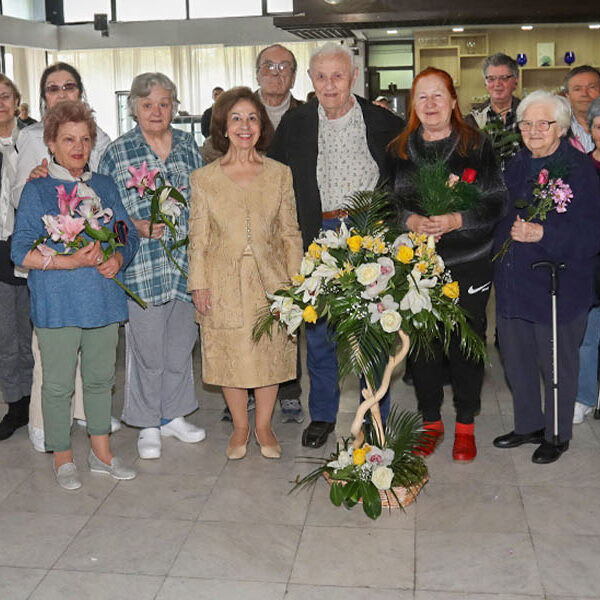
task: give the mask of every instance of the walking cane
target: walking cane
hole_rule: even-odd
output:
[[[596,408],[595,408],[593,416],[596,420],[600,419],[600,390],[599,390]]]
[[[553,383],[552,381],[554,417],[553,428],[553,437],[552,441],[555,446],[559,446],[558,423],[558,393],[559,389],[558,380],[557,336],[557,305],[558,283],[558,274],[559,270],[564,269],[565,265],[562,263],[557,264],[550,261],[539,261],[532,264],[531,268],[534,269],[546,267],[550,269],[551,273],[551,283],[550,290],[552,306],[552,339]]]

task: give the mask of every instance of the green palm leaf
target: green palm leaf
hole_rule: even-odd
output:
[[[351,224],[360,235],[370,235],[375,236],[381,233],[387,228],[386,223],[388,224],[392,221],[393,209],[390,196],[388,191],[381,186],[372,191],[358,191],[349,196],[344,208],[349,213],[349,217]]]

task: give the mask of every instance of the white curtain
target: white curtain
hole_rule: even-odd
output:
[[[30,106],[30,115],[36,119],[40,119],[39,110],[39,83],[42,73],[46,66],[46,51],[37,49],[6,46],[5,49],[6,55],[12,57],[12,73],[7,69],[7,74],[15,83],[21,94],[22,102],[27,102]],[[7,59],[7,68],[10,62]]]
[[[139,73],[150,71],[160,71],[170,77],[177,85],[182,109],[193,115],[199,115],[212,104],[212,87],[220,86],[226,89],[235,86],[244,85],[256,89],[255,62],[257,56],[263,46],[225,47],[188,46],[131,48],[100,50],[86,50],[50,53],[49,62],[64,61],[74,65],[81,74],[89,103],[95,109],[98,123],[113,140],[117,135],[117,106],[115,92],[129,90],[132,79]],[[323,42],[286,42],[285,46],[295,53],[298,64],[296,83],[291,93],[303,100],[312,88],[307,72],[311,52]]]

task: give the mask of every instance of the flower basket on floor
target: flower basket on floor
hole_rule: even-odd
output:
[[[484,357],[483,343],[468,325],[465,314],[458,304],[459,289],[436,252],[433,237],[416,234],[400,234],[390,226],[391,203],[383,190],[354,193],[346,207],[349,217],[349,227],[344,222],[338,231],[322,231],[309,247],[291,286],[283,288],[268,296],[271,302],[258,317],[254,330],[255,340],[270,332],[275,322],[292,335],[303,322],[315,322],[319,318],[326,318],[337,346],[340,379],[351,373],[364,376],[367,387],[351,428],[353,441],[347,440],[328,459],[316,459],[319,467],[296,483],[296,487],[313,483],[326,472],[332,481],[330,497],[335,505],[353,506],[361,500],[366,514],[374,519],[380,515],[382,506],[380,491],[402,505],[394,491],[398,486],[416,490],[427,477],[427,468],[422,458],[414,453],[429,433],[422,430],[419,416],[408,412],[391,411],[384,430],[379,409],[379,402],[387,390],[394,367],[406,357],[410,346],[426,349],[434,339],[441,339],[447,350],[452,333],[459,334],[465,355],[480,359]],[[370,423],[362,424],[367,411],[371,412]]]

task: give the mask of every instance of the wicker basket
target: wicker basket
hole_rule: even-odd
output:
[[[381,500],[382,508],[396,508],[405,507],[415,501],[417,496],[423,487],[429,480],[429,476],[426,475],[421,481],[408,487],[398,486],[394,487],[393,489],[400,503],[400,505],[392,493],[387,490],[379,490]],[[331,486],[334,482],[326,471],[322,475]],[[336,483],[341,483],[345,486],[347,482],[342,480],[335,480]],[[362,497],[358,502],[362,504]]]

